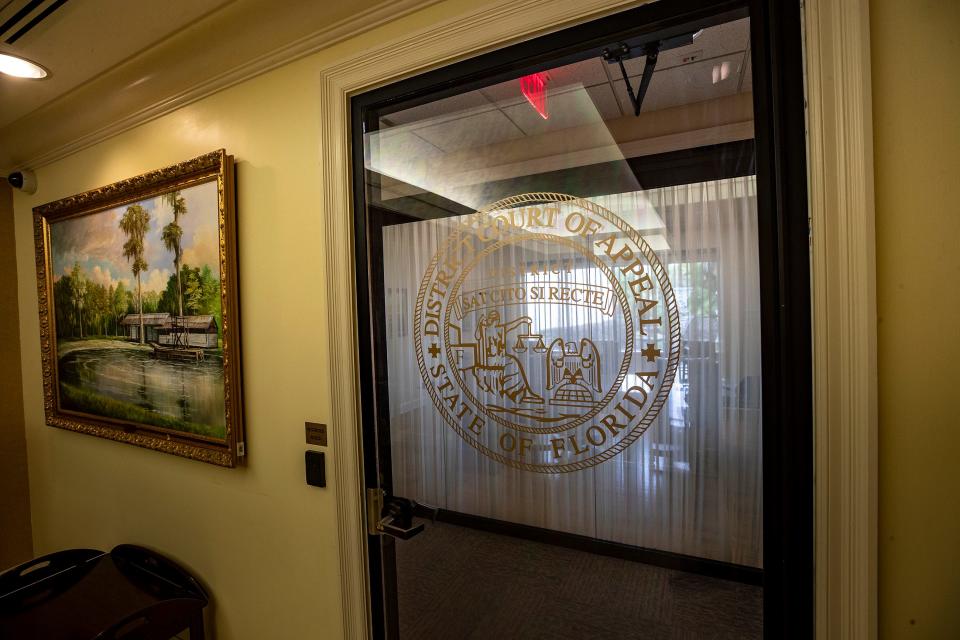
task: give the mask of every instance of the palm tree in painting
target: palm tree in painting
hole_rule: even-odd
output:
[[[83,273],[80,268],[79,264],[76,262],[70,274],[70,290],[72,301],[78,312],[79,337],[83,339],[83,312],[84,300],[86,293],[86,280]]]
[[[173,191],[162,196],[163,201],[169,204],[173,211],[173,220],[162,229],[161,237],[166,248],[174,254],[174,263],[177,282],[177,293],[178,315],[183,317],[183,288],[181,280],[181,269],[182,251],[181,240],[183,231],[179,224],[180,216],[187,213],[185,200],[182,196],[180,191]]]
[[[137,296],[139,320],[139,340],[140,344],[145,344],[143,312],[141,273],[147,269],[148,265],[144,257],[145,246],[144,239],[148,229],[150,217],[148,212],[140,204],[135,204],[128,207],[119,224],[120,228],[127,236],[127,240],[123,246],[123,256],[132,262],[131,269],[137,280]]]

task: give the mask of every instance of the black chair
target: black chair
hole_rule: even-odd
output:
[[[97,640],[133,639],[140,640],[166,640],[184,629],[183,620],[189,620],[190,640],[204,640],[203,609],[210,601],[205,591],[194,577],[172,561],[143,547],[123,544],[114,548],[110,554],[117,567],[132,583],[162,599],[150,607],[134,613],[97,636]],[[172,598],[171,586],[178,594]]]
[[[132,545],[118,545],[109,554],[93,549],[76,549],[57,552],[29,561],[0,575],[0,638],[56,640],[60,638],[99,640],[167,640],[185,629],[189,629],[191,640],[204,640],[203,611],[209,600],[205,590],[193,576],[172,561],[148,549]]]
[[[91,549],[70,549],[52,553],[26,562],[0,574],[0,617],[15,599],[20,604],[30,606],[51,598],[64,591],[84,577],[87,571],[94,566],[93,561],[105,555],[103,551]]]

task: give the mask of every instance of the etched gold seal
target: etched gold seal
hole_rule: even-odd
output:
[[[673,383],[679,357],[680,336],[678,307],[664,267],[639,233],[614,213],[588,200],[555,193],[531,193],[506,198],[468,216],[450,220],[438,250],[425,270],[415,306],[415,349],[423,382],[438,412],[460,437],[486,456],[513,467],[546,474],[581,470],[611,459],[637,440],[660,413]]]

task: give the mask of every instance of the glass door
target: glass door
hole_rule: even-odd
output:
[[[533,64],[508,50],[482,72],[381,93],[355,103],[358,204],[358,270],[361,330],[370,346],[364,415],[376,635],[404,638],[675,637],[762,637],[764,624],[764,434],[785,424],[765,409],[765,351],[775,347],[762,319],[772,298],[761,276],[776,250],[764,247],[764,217],[776,216],[759,199],[750,15],[745,7],[660,21],[655,29],[638,24],[585,42],[573,33]]]

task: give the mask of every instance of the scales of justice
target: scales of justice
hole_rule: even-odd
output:
[[[533,331],[533,319],[526,315],[504,321],[499,310],[492,309],[479,313],[474,334],[477,342],[454,345],[460,354],[461,371],[471,373],[477,388],[485,393],[489,399],[486,404],[489,410],[523,416],[542,422],[555,422],[577,416],[598,404],[595,394],[602,393],[599,350],[592,340],[583,336],[577,341],[567,341],[557,336],[547,348],[544,335]],[[548,410],[546,406],[565,407],[559,410]]]

